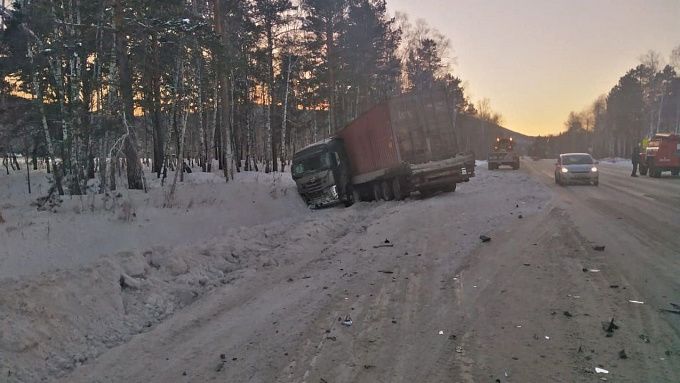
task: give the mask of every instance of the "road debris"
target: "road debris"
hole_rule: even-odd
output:
[[[341,322],[342,324],[343,325],[348,327],[353,325],[353,321],[350,316],[351,315],[347,315],[343,321]]]
[[[392,244],[387,243],[387,244],[374,245],[373,247],[374,249],[381,248],[391,248],[395,246]]]
[[[645,343],[650,343],[650,338],[647,336],[643,334],[639,335],[639,338]]]
[[[607,374],[610,372],[607,370],[599,367],[595,367],[595,372],[599,374],[600,373]]]
[[[441,330],[437,333],[440,335],[444,335],[444,331]]]
[[[394,274],[394,272],[393,271],[385,270],[378,270],[379,273],[390,274]]]
[[[680,314],[680,305],[674,303],[670,303],[671,306],[675,308],[676,309],[666,309],[662,308],[658,310],[661,312],[664,312],[676,314]]]
[[[618,289],[619,287],[619,285],[617,285],[613,284],[613,285],[608,286],[613,289]]]
[[[463,351],[463,350],[462,346],[457,346],[455,349],[456,353],[462,353]]]
[[[373,365],[366,364],[362,367],[364,367],[364,369],[372,369],[376,367],[377,366]]]
[[[485,235],[480,235],[480,240],[484,243],[490,242],[491,240],[491,238]]]
[[[593,249],[593,250],[602,252],[603,251],[605,250],[605,246],[603,245],[596,245],[592,247]]]
[[[604,331],[607,333],[607,337],[611,337],[613,334],[614,330],[620,329],[619,328],[619,326],[615,324],[614,319],[613,317],[609,322],[602,322],[602,326]]]
[[[564,311],[563,314],[564,316],[568,317],[572,317],[573,315],[568,311]]]
[[[644,304],[644,302],[642,301],[633,300],[629,300],[630,303],[637,304]]]
[[[628,357],[625,351],[625,349],[621,349],[623,350],[619,351],[619,358],[622,359],[627,359]]]

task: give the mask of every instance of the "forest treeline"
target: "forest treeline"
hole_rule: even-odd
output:
[[[680,133],[680,44],[671,53],[666,66],[661,54],[652,50],[640,57],[640,64],[625,73],[608,93],[597,98],[592,105],[581,112],[571,112],[565,123],[565,130],[560,134],[535,138],[529,152],[536,157],[553,157],[558,153],[587,151],[598,157],[629,157],[637,144],[657,133]]]
[[[451,50],[447,39],[423,21],[412,21],[404,15],[390,16],[385,0],[79,0],[58,2],[49,0],[21,0],[0,9],[2,20],[0,47],[0,83],[4,110],[22,111],[21,119],[5,116],[5,128],[0,130],[0,151],[24,153],[51,165],[55,189],[61,193],[88,194],[88,181],[97,177],[100,192],[116,188],[116,173],[124,169],[129,189],[145,189],[143,166],[149,166],[159,178],[186,158],[208,172],[216,159],[227,181],[241,170],[282,171],[296,149],[329,136],[375,104],[402,92],[439,87],[450,93],[456,112],[499,123],[501,117],[491,111],[487,101],[480,103],[481,112],[468,100],[461,80],[451,74]],[[31,100],[29,108],[10,106],[23,103],[15,97]]]

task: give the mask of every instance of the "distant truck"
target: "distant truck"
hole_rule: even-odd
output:
[[[661,177],[662,172],[670,171],[672,175],[676,176],[680,174],[680,135],[668,133],[659,133],[650,139],[644,152],[640,154],[640,174],[656,178]]]
[[[493,147],[488,156],[488,170],[495,170],[499,168],[499,166],[504,165],[510,166],[516,170],[520,168],[520,159],[518,153],[515,152],[513,138],[505,138],[497,137]]]
[[[459,154],[452,110],[444,92],[434,91],[426,93],[414,93],[396,97],[371,109],[352,122],[330,139],[309,146],[295,153],[292,166],[292,175],[302,198],[312,207],[320,207],[341,202],[349,205],[356,201],[369,200],[402,200],[416,190],[426,195],[439,191],[455,191],[457,183],[469,181],[475,171],[475,159],[472,153]]]

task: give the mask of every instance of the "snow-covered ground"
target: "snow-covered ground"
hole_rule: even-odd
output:
[[[454,193],[441,194],[428,199],[413,198],[404,202],[361,203],[347,209],[337,208],[309,211],[297,196],[288,174],[240,173],[234,183],[225,184],[220,177],[192,172],[179,188],[175,208],[162,208],[163,190],[153,187],[149,194],[123,191],[118,205],[129,202],[136,216],[129,220],[120,218],[120,209],[105,209],[98,197],[66,198],[56,212],[39,212],[28,204],[36,196],[28,197],[21,190],[21,179],[2,177],[3,214],[7,222],[1,226],[3,273],[4,279],[0,281],[0,376],[11,376],[10,382],[53,380],[66,377],[79,366],[90,363],[107,350],[155,328],[159,324],[220,286],[255,286],[274,270],[289,270],[312,264],[323,268],[315,272],[325,273],[330,265],[323,254],[349,257],[362,253],[360,249],[344,249],[348,246],[370,248],[371,243],[387,238],[405,238],[414,234],[414,228],[432,226],[430,242],[445,246],[443,241],[453,235],[457,238],[452,253],[463,254],[477,247],[477,234],[491,232],[516,219],[520,213],[526,216],[540,209],[548,195],[544,187],[532,181],[525,174],[509,171],[489,172],[480,166],[477,177]],[[412,244],[403,244],[415,253],[420,245],[417,234]]]
[[[618,158],[605,158],[600,160],[599,162],[603,164],[609,165],[613,165],[621,167],[632,168],[632,164],[630,159],[620,158],[616,157]]]
[[[149,192],[132,191],[122,188],[108,200],[97,194],[79,197],[64,196],[62,204],[53,211],[40,211],[31,203],[48,191],[48,183],[44,172],[31,173],[32,194],[28,194],[24,172],[0,173],[0,211],[6,222],[0,226],[0,279],[33,275],[58,269],[73,269],[96,261],[102,256],[130,250],[142,251],[161,244],[169,248],[190,243],[197,243],[225,234],[230,230],[262,224],[286,218],[292,218],[309,213],[297,194],[294,183],[288,173],[269,174],[250,172],[237,173],[234,181],[226,183],[220,175],[196,171],[185,175],[185,183],[179,183],[172,207],[163,208],[168,186],[160,187],[160,181],[148,173]]]

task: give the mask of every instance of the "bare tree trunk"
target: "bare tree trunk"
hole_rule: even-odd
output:
[[[222,128],[220,133],[222,150],[221,158],[223,162],[223,172],[225,177],[225,181],[229,182],[229,167],[228,162],[233,161],[230,142],[231,142],[231,129],[229,115],[230,106],[229,92],[230,82],[223,70],[219,70],[219,80],[221,92],[221,122]],[[213,5],[214,25],[215,31],[225,48],[230,46],[229,37],[225,29],[223,17],[225,13],[223,7],[222,0],[212,0]]]
[[[123,101],[123,118],[126,122],[129,118],[127,137],[124,144],[123,149],[127,163],[127,167],[128,189],[146,190],[142,177],[142,170],[137,151],[137,138],[133,123],[134,119],[134,104],[131,72],[125,39],[126,39],[123,24],[123,7],[122,0],[116,0],[114,6],[114,25],[116,36],[115,40],[116,56],[118,68],[119,82],[119,87]]]
[[[57,191],[60,195],[64,194],[62,183],[62,171],[61,167],[57,165],[52,141],[47,120],[41,87],[35,73],[33,53],[32,49],[29,47],[28,52],[28,56],[32,66],[31,75],[33,85],[35,94],[35,98],[34,100],[38,107],[40,113],[43,132],[45,135],[46,143],[49,159],[52,163],[52,167],[55,185]]]
[[[287,130],[287,117],[288,105],[290,82],[290,77],[292,69],[292,59],[289,55],[289,57],[286,75],[286,83],[284,99],[283,107],[283,111],[281,133],[281,157],[282,165],[281,171],[285,172],[286,163],[287,157],[286,142]]]

